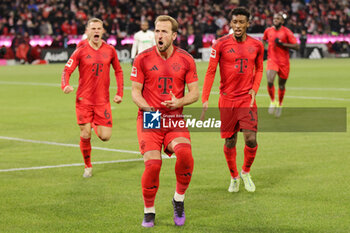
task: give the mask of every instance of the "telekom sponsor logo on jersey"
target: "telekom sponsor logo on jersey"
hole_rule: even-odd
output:
[[[216,51],[213,47],[211,50],[210,57],[215,58],[216,58]]]
[[[133,77],[137,77],[137,69],[134,65],[132,68],[131,76]]]

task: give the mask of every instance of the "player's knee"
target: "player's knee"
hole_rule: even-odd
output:
[[[100,135],[99,138],[103,141],[105,142],[110,140],[111,136],[109,135]]]
[[[85,139],[91,138],[91,132],[87,131],[88,130],[84,130],[80,132],[80,137],[84,138]]]
[[[285,85],[279,85],[279,89],[282,90],[286,89],[285,88]]]
[[[161,169],[162,161],[163,160],[158,159],[160,160],[156,159],[152,159],[145,162],[145,169],[148,169],[157,171]]]
[[[227,148],[231,148],[235,147],[235,145],[236,143],[234,138],[226,138],[225,141],[225,145]]]
[[[257,143],[256,138],[254,137],[248,137],[245,142],[245,143],[248,147],[252,148],[256,147]]]
[[[271,88],[275,85],[274,84],[273,82],[268,82],[268,87]]]
[[[112,134],[110,133],[112,132],[101,130],[100,130],[98,135],[100,139],[101,140],[105,142],[110,140]]]
[[[174,151],[177,157],[177,160],[184,164],[185,164],[186,167],[192,167],[193,165],[193,158],[192,154],[191,145],[187,143],[179,143],[174,147]]]

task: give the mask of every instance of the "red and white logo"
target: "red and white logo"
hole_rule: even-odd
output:
[[[133,77],[137,77],[137,68],[133,66],[132,69],[131,76]]]
[[[66,66],[71,67],[71,66],[73,63],[74,62],[73,59],[69,59],[66,64]]]
[[[216,50],[212,48],[210,55],[210,57],[215,58],[216,58]]]

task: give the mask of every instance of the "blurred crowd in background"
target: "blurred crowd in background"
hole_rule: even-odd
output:
[[[54,39],[52,46],[65,47],[65,39],[70,35],[80,35],[84,33],[86,24],[89,18],[94,17],[100,18],[105,22],[106,36],[113,35],[120,39],[131,36],[140,29],[140,23],[145,20],[149,22],[150,29],[154,29],[154,20],[158,15],[167,14],[177,19],[179,26],[179,35],[178,44],[183,48],[188,50],[192,49],[187,43],[189,35],[195,35],[193,46],[203,48],[202,39],[203,34],[214,34],[216,38],[227,34],[229,30],[230,11],[237,6],[245,6],[252,12],[251,25],[247,33],[263,33],[266,28],[272,26],[273,13],[284,12],[287,16],[285,25],[295,33],[301,34],[303,30],[308,34],[318,34],[341,35],[350,34],[350,1],[345,0],[226,0],[103,0],[0,0],[0,36],[16,36],[14,40],[18,40],[12,47],[17,46],[20,40],[25,41],[34,35],[51,35]]]

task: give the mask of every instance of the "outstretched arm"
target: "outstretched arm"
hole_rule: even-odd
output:
[[[112,65],[114,70],[117,86],[117,92],[115,96],[114,97],[113,101],[118,104],[122,102],[123,92],[124,87],[123,72],[119,62],[117,54],[115,50],[114,51],[114,57],[112,61]]]
[[[74,88],[69,84],[69,80],[71,75],[72,74],[79,63],[78,58],[78,50],[76,50],[67,62],[62,73],[61,78],[61,88],[65,94],[67,94],[73,92]]]
[[[219,60],[219,55],[214,48],[212,48],[210,61],[209,62],[207,71],[205,76],[202,93],[202,108],[201,120],[204,120],[205,114],[209,106],[208,101],[213,83],[215,78],[215,75],[217,67]]]

